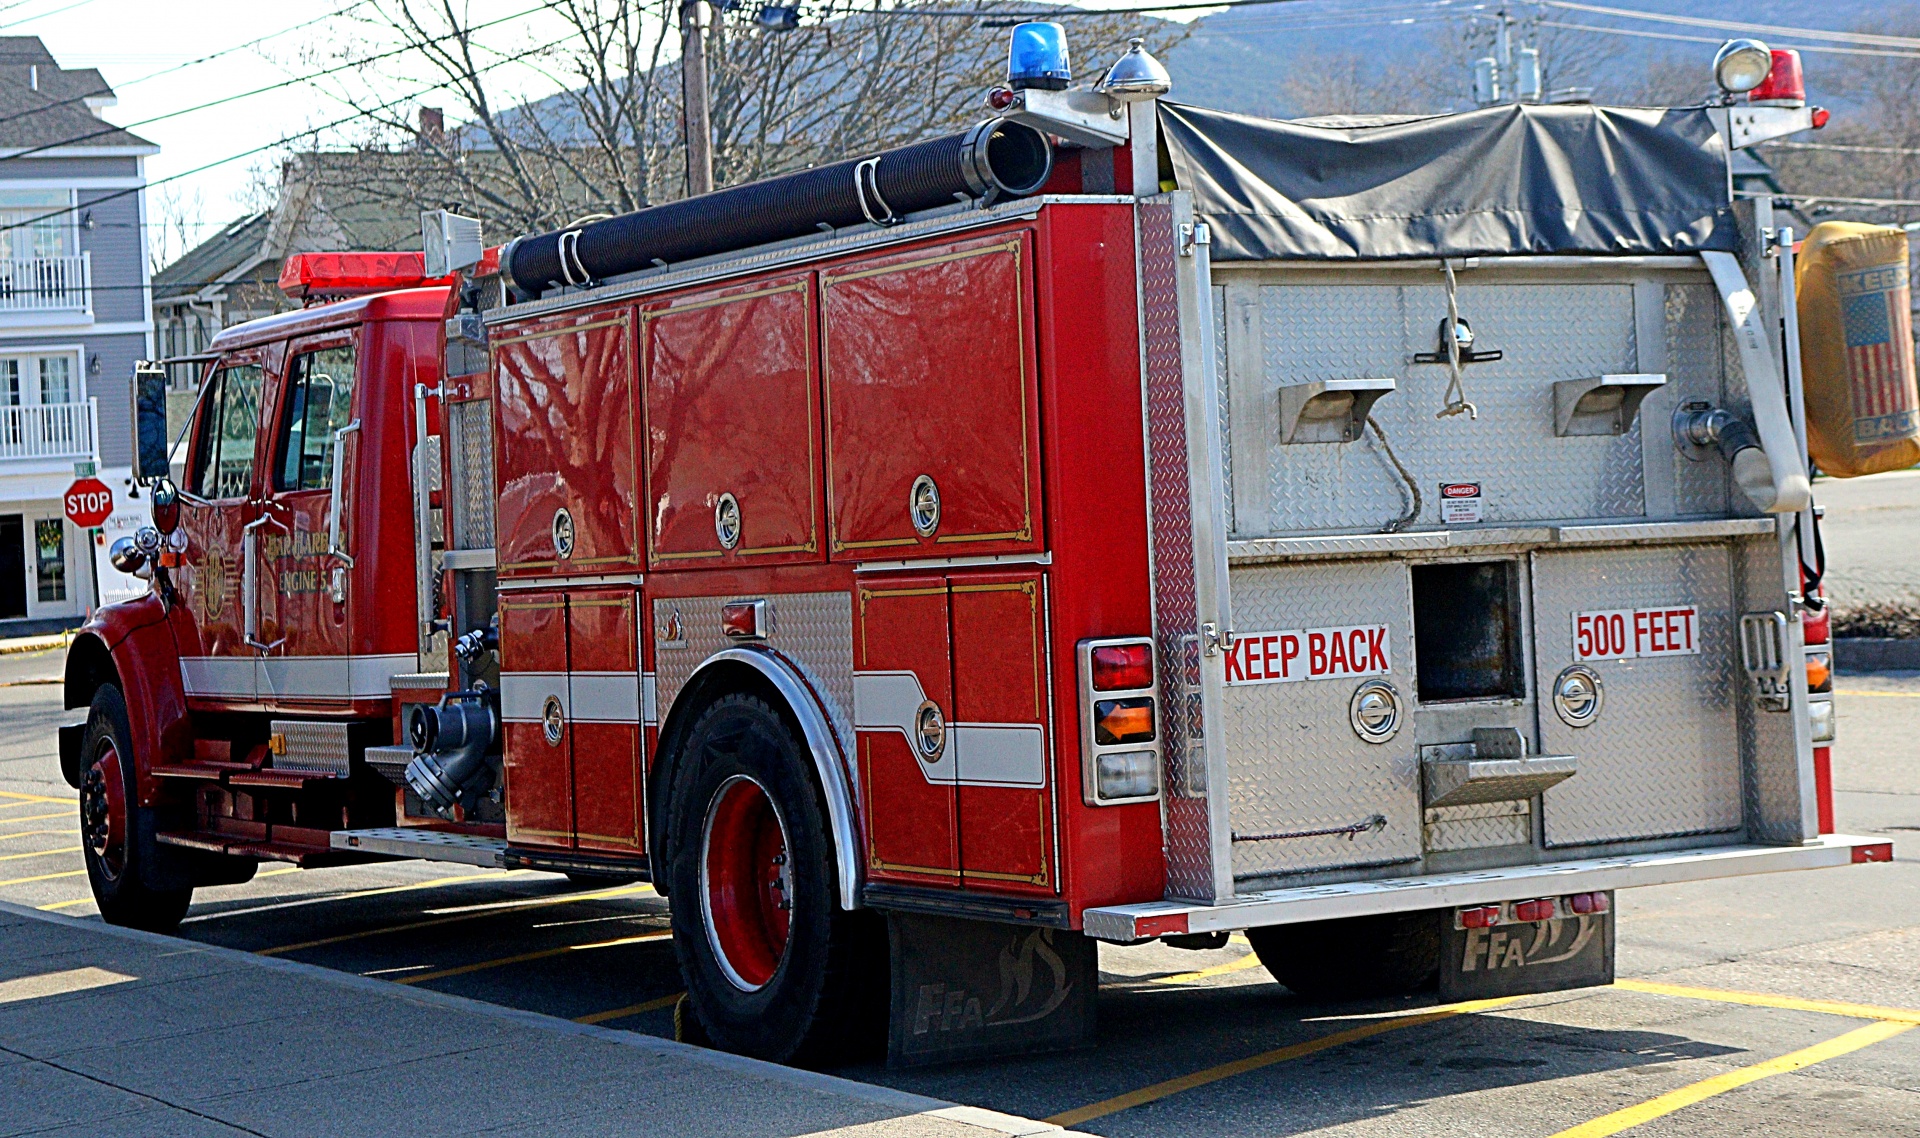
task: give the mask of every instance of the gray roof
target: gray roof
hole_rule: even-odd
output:
[[[261,256],[272,221],[272,210],[264,210],[234,222],[193,248],[155,274],[151,280],[155,302],[195,293],[235,272]]]
[[[113,101],[114,93],[96,69],[61,69],[38,36],[0,36],[0,149],[27,149],[55,146],[155,148],[152,142],[101,120],[87,104],[87,99]]]

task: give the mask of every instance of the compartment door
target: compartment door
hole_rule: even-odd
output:
[[[854,699],[859,771],[869,851],[868,874],[872,880],[956,888],[960,882],[952,726],[954,709],[949,652],[949,611],[946,579],[935,577],[897,579],[859,587],[855,654]],[[921,714],[930,707],[946,730],[937,748],[921,746]]]
[[[955,715],[950,728],[959,781],[957,796],[962,877],[967,888],[994,891],[1018,889],[1052,892],[1057,889],[1049,767],[1052,746],[1046,730],[1047,692],[1043,584],[1038,574],[954,579],[950,594]]]
[[[600,574],[641,567],[635,392],[629,311],[602,310],[521,331],[510,331],[493,342],[499,417],[498,456],[497,558],[500,576],[566,573]]]
[[[1031,245],[1027,234],[1015,233],[849,263],[821,275],[828,441],[828,510],[833,558],[951,556],[1035,549],[1039,546],[1038,408],[1032,338]],[[915,494],[922,477],[932,481],[932,494]],[[926,510],[916,525],[915,506]]]
[[[1542,753],[1577,755],[1579,773],[1544,792],[1542,810],[1548,846],[1734,830],[1742,824],[1739,712],[1744,676],[1738,673],[1731,548],[1723,543],[1538,553],[1534,555],[1536,673]],[[1590,725],[1571,728],[1556,710],[1552,694],[1563,669],[1578,663],[1601,679],[1602,706]]]
[[[1414,655],[1410,584],[1406,565],[1389,561],[1237,567],[1230,574],[1236,641],[1226,658],[1222,733],[1227,750],[1233,870],[1236,877],[1407,861],[1421,856],[1423,832],[1413,715]],[[1401,709],[1397,732],[1383,743],[1368,743],[1355,731],[1351,704],[1361,685],[1382,681],[1393,686]]]
[[[636,855],[643,852],[641,694],[638,655],[637,594],[632,588],[579,591],[568,596],[568,627],[570,718],[575,839],[579,848]]]
[[[565,596],[554,591],[505,594],[499,598],[501,707],[503,724],[507,829],[509,841],[518,845],[569,846],[573,834],[572,719],[567,669],[568,626]]]
[[[811,274],[689,295],[643,309],[649,557],[654,567],[724,561],[803,561],[820,559],[821,477],[819,410],[814,374],[815,338]],[[728,511],[737,519],[730,528],[721,524]]]

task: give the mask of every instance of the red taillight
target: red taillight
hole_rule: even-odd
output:
[[[1513,914],[1516,920],[1523,922],[1534,922],[1552,919],[1555,915],[1555,905],[1552,899],[1539,899],[1529,901],[1514,903]]]
[[[1151,742],[1155,737],[1153,702],[1150,698],[1097,701],[1094,706],[1096,744],[1103,746]]]
[[[1831,116],[1830,111],[1822,107],[1813,107],[1810,113],[1811,124],[1814,129],[1822,129],[1829,123]]]
[[[1609,906],[1607,895],[1603,892],[1573,894],[1567,899],[1569,908],[1576,914],[1585,915],[1607,912]]]
[[[1137,643],[1123,645],[1106,645],[1093,648],[1090,653],[1090,677],[1092,687],[1098,691],[1117,691],[1147,689],[1154,685],[1151,644]]]
[[[1460,910],[1459,915],[1460,922],[1463,928],[1490,928],[1499,923],[1501,911],[1498,906],[1485,906],[1475,908]]]
[[[1772,65],[1769,75],[1761,84],[1748,92],[1748,103],[1755,105],[1790,106],[1796,107],[1804,105],[1806,97],[1805,86],[1799,53],[1793,49],[1773,49],[1771,53]]]
[[[1010,89],[1005,87],[996,87],[987,92],[986,101],[990,109],[997,111],[1004,110],[1013,104],[1017,95]]]
[[[1831,634],[1831,608],[1823,608],[1817,612],[1808,612],[1802,615],[1804,643],[1809,646],[1829,644]]]
[[[766,601],[729,602],[723,606],[721,624],[723,633],[731,638],[742,639],[760,638],[764,635],[763,618]]]

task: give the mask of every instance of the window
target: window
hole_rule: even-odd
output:
[[[335,432],[350,421],[356,359],[354,345],[348,343],[294,355],[289,367],[286,400],[278,439],[275,488],[284,491],[330,489]]]
[[[209,381],[212,387],[203,397],[203,408],[194,453],[191,492],[206,499],[244,498],[249,493],[258,423],[262,368],[256,363],[236,363],[219,367]]]
[[[41,404],[62,404],[73,402],[72,380],[73,360],[66,356],[49,356],[37,358]]]
[[[34,524],[38,596],[39,602],[59,602],[67,599],[65,573],[66,564],[64,542],[65,523],[61,518],[36,519]]]
[[[9,243],[4,249],[4,255],[16,260],[72,256],[77,252],[76,217],[72,192],[64,190],[0,190],[0,226],[4,226]]]
[[[22,402],[22,392],[21,377],[23,361],[17,358],[0,359],[0,404],[7,406],[19,406]]]
[[[70,404],[84,401],[77,382],[77,359],[72,353],[0,357],[0,406],[17,406],[37,404]]]

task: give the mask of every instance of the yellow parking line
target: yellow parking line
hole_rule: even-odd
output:
[[[25,816],[0,818],[0,823],[10,824],[23,822],[38,821],[59,818],[77,818],[77,808],[69,811]]]
[[[71,797],[43,796],[17,792],[10,792],[0,791],[0,798],[17,800],[17,803],[0,804],[0,809],[8,808],[12,805],[39,802],[73,803],[75,799]]]
[[[686,994],[682,992],[669,995],[645,1002],[574,1018],[573,1022],[585,1024],[596,1024],[625,1018],[668,1007],[678,1002]]]
[[[1852,1052],[1915,1028],[1915,1023],[1880,1021],[1855,1029],[1828,1041],[1715,1076],[1559,1132],[1551,1138],[1604,1138],[1664,1116],[1704,1100],[1770,1076],[1788,1073]]]
[[[10,879],[0,880],[0,887],[23,884],[41,881],[83,876],[88,872],[84,869]]]
[[[0,841],[27,836],[44,835],[57,835],[66,836],[73,832],[65,829],[57,830],[33,830],[4,833],[0,833]]]
[[[1160,977],[1150,978],[1150,982],[1160,984],[1182,984],[1206,979],[1212,977],[1247,970],[1258,966],[1262,963],[1256,953],[1249,952],[1245,957],[1196,971]]]
[[[1815,1000],[1740,991],[1714,989],[1631,980],[1617,980],[1613,986],[1626,990],[1685,998],[1822,1013],[1855,1018],[1874,1019],[1920,1027],[1920,1010],[1874,1006],[1843,1002]]]
[[[1048,1117],[1045,1121],[1063,1127],[1069,1127],[1214,1082],[1388,1032],[1508,1005],[1519,996],[1472,1001],[1440,1007],[1424,1012],[1392,1017],[1198,1071]]]
[[[219,919],[326,902],[338,901],[473,882],[497,881],[512,876],[521,871],[500,871],[442,877],[409,884],[374,888],[343,893],[298,898],[269,904],[197,915],[186,919],[183,923]]]
[[[617,897],[647,890],[650,886],[640,885],[558,897],[531,899],[476,912],[470,912],[337,935],[258,950],[255,954],[268,956],[375,936],[436,926],[485,917],[514,909],[535,907]]]
[[[54,850],[29,852],[4,855],[0,855],[0,861],[27,859],[31,858],[73,853],[81,851],[82,847],[69,847]]]
[[[393,982],[407,985],[563,955],[568,953],[670,939],[672,935],[670,931],[661,931],[599,942],[564,946],[431,971],[399,979]]]
[[[55,911],[76,906],[95,903],[95,899],[91,897],[59,902],[38,906],[39,911]]]

